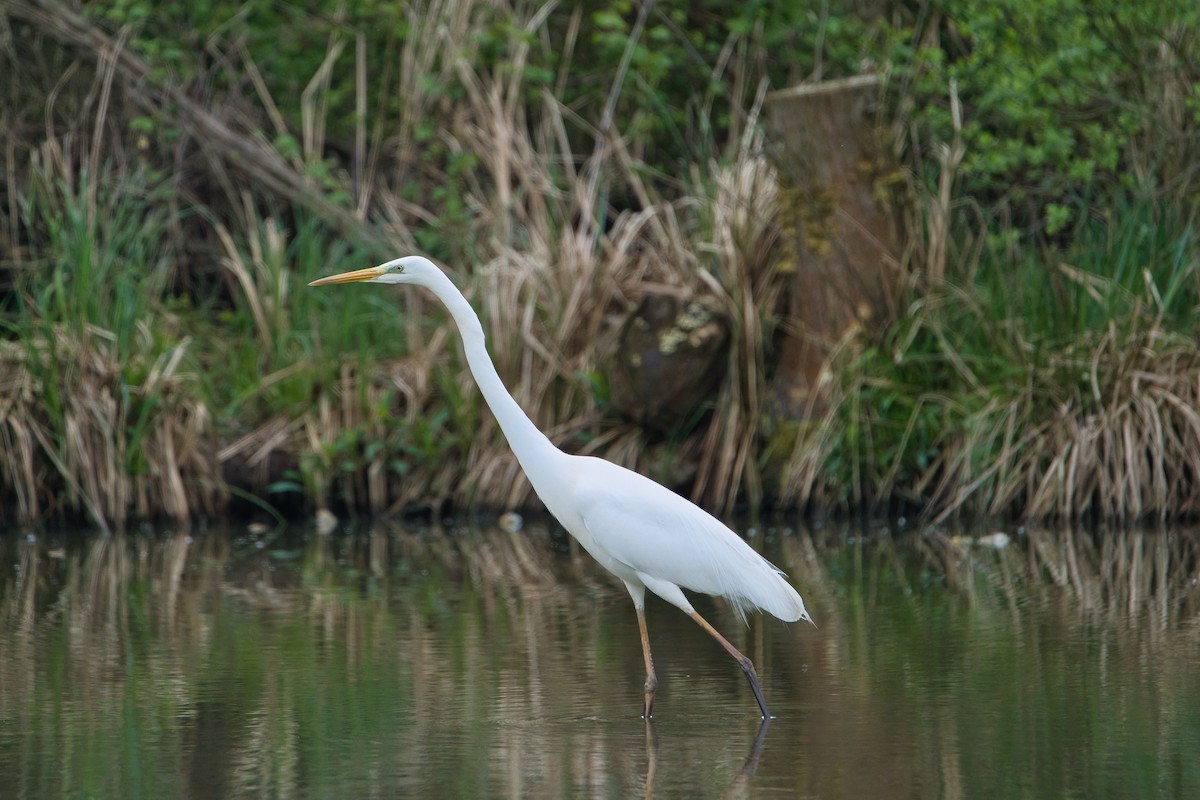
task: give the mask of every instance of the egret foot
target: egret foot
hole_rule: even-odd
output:
[[[701,616],[694,610],[690,615],[699,625],[718,641],[727,652],[734,657],[746,676],[761,712],[764,720],[771,719],[756,671],[750,659],[743,654]]]

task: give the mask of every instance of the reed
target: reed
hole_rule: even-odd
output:
[[[117,175],[110,168],[93,175],[81,169],[68,152],[49,144],[34,161],[29,193],[22,198],[24,224],[40,233],[44,245],[28,269],[14,276],[18,320],[7,324],[13,336],[0,344],[0,384],[6,388],[0,419],[6,442],[0,473],[20,519],[34,523],[51,515],[82,514],[101,529],[124,525],[129,516],[165,515],[179,520],[219,511],[222,495],[218,471],[211,455],[217,431],[208,405],[198,394],[196,375],[187,368],[192,341],[159,306],[171,269],[169,222],[160,188],[135,175]]]
[[[349,22],[325,20],[294,99],[245,43],[215,38],[211,109],[161,77],[153,47],[129,48],[130,29],[108,38],[81,16],[45,13],[54,0],[10,12],[76,48],[97,41],[94,69],[54,59],[19,65],[35,88],[5,153],[3,231],[15,257],[0,266],[8,290],[0,299],[6,338],[0,351],[0,497],[26,522],[82,514],[103,527],[158,514],[186,520],[222,511],[232,494],[295,510],[337,505],[379,514],[417,507],[521,507],[534,502],[529,487],[469,378],[441,311],[420,293],[300,290],[313,277],[421,250],[447,265],[484,320],[499,373],[536,423],[569,451],[602,455],[662,480],[715,511],[772,503],[852,510],[871,504],[915,505],[933,519],[955,513],[1128,517],[1194,515],[1196,364],[1189,346],[1197,303],[1194,236],[1186,202],[1146,198],[1079,221],[1077,230],[1041,247],[955,193],[964,163],[960,102],[950,86],[953,125],[928,192],[915,185],[908,306],[894,326],[849,332],[830,366],[826,409],[818,420],[772,420],[764,400],[786,275],[776,266],[776,182],[758,137],[765,41],[761,29],[732,34],[711,66],[709,86],[688,101],[698,124],[683,132],[681,110],[648,98],[635,68],[650,56],[644,16],[620,40],[618,66],[600,87],[578,87],[571,78],[596,71],[572,54],[595,51],[582,10],[563,15],[555,4],[429,0],[404,6],[405,36],[377,41]],[[730,320],[733,338],[718,391],[668,436],[648,432],[610,412],[603,376],[615,324],[646,289],[665,288],[717,307]],[[640,156],[659,146],[637,138],[653,112],[689,159],[672,175]]]
[[[1200,363],[1189,331],[1195,327],[1197,260],[1191,223],[1149,203],[1126,208],[1117,220],[1091,223],[1068,252],[1016,256],[984,246],[971,284],[951,283],[915,294],[903,319],[881,339],[855,332],[840,353],[842,379],[826,427],[807,429],[796,443],[784,480],[784,497],[850,503],[900,499],[940,521],[955,513],[1019,514],[1029,518],[1165,518],[1199,513],[1193,489],[1197,427],[1194,412]],[[821,473],[814,459],[832,457],[834,470]],[[1053,271],[1044,267],[1047,256],[1059,260]]]
[[[670,457],[681,453],[703,466],[690,488],[695,499],[726,510],[748,495],[756,501],[763,496],[755,459],[743,443],[758,436],[760,387],[765,380],[764,332],[781,278],[770,269],[773,205],[772,176],[755,135],[703,148],[732,154],[703,164],[677,183],[684,192],[665,196],[614,130],[590,130],[554,95],[528,79],[529,48],[544,34],[549,6],[515,11],[507,47],[513,56],[501,70],[479,70],[468,57],[444,64],[444,54],[472,48],[489,17],[469,2],[433,7],[445,25],[402,46],[401,62],[454,81],[463,92],[451,116],[443,116],[437,80],[405,85],[403,121],[391,172],[373,174],[392,228],[430,247],[450,268],[484,320],[493,357],[510,390],[539,426],[570,451],[601,454],[651,474],[666,476]],[[319,399],[321,409],[345,409],[346,398],[366,392],[376,412],[357,439],[335,432],[330,412],[320,411],[306,430],[328,448],[371,454],[337,478],[335,490],[376,511],[413,502],[517,508],[532,503],[532,494],[499,431],[479,409],[479,401],[439,310],[418,293],[382,297],[403,319],[406,351],[387,401],[377,388],[379,368],[346,369],[331,396]],[[709,300],[730,315],[740,338],[712,412],[665,450],[632,424],[606,417],[598,377],[613,321],[631,306],[645,286],[665,285]],[[448,186],[420,210],[402,202],[411,173],[433,170],[430,180]],[[597,138],[593,154],[581,161],[574,151],[581,129]],[[430,450],[420,443],[423,429],[433,427],[443,445]],[[413,147],[430,126],[441,132],[424,150]],[[441,211],[437,230],[424,230],[431,206]],[[632,209],[613,208],[613,195],[634,198]],[[434,368],[444,379],[414,378],[415,371]],[[622,76],[616,76],[610,96],[620,97]]]

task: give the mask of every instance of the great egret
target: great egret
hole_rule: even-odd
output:
[[[753,663],[694,610],[681,588],[725,597],[742,620],[747,610],[762,609],[785,621],[811,620],[800,596],[776,568],[721,522],[689,501],[641,475],[599,458],[565,454],[541,433],[506,390],[487,351],[482,324],[467,300],[436,264],[423,257],[409,255],[376,266],[314,280],[309,286],[358,282],[414,285],[428,288],[445,305],[460,331],[469,369],[538,496],[560,523],[599,563],[623,581],[635,605],[645,663],[644,716],[649,721],[657,682],[645,620],[645,589],[683,610],[737,660],[748,680],[764,719],[770,716]]]

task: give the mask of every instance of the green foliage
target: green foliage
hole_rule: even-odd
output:
[[[399,477],[433,471],[452,454],[461,437],[447,428],[450,416],[448,407],[440,407],[428,415],[417,415],[412,420],[398,419],[389,397],[388,401],[375,410],[374,418],[369,422],[353,428],[343,429],[334,443],[328,447],[324,457],[337,473],[353,477],[372,464],[383,464],[389,474]]]
[[[710,154],[695,149],[737,126],[762,83],[778,89],[806,79],[846,76],[870,64],[892,74],[893,98],[911,122],[911,165],[933,186],[941,167],[936,146],[961,137],[965,150],[957,175],[961,192],[989,208],[997,202],[1014,211],[1020,228],[1054,237],[1073,226],[1087,200],[1101,202],[1116,190],[1178,187],[1195,144],[1200,107],[1199,6],[1178,0],[1131,4],[1113,0],[971,0],[959,4],[926,0],[898,3],[887,17],[852,2],[801,3],[659,0],[633,41],[640,5],[632,0],[613,0],[599,6],[572,0],[551,10],[542,36],[523,21],[534,9],[473,5],[470,12],[482,21],[469,53],[437,52],[439,62],[466,56],[477,73],[505,77],[516,68],[531,111],[548,91],[594,126],[601,121],[618,77],[614,126],[649,167],[665,177]],[[408,98],[375,90],[393,79],[398,48],[415,28],[409,6],[395,2],[340,3],[327,0],[300,6],[208,0],[202,3],[149,4],[144,0],[110,0],[88,4],[89,13],[109,25],[133,26],[132,46],[185,83],[207,80],[214,59],[247,56],[294,130],[300,129],[300,97],[332,52],[335,75],[324,97],[329,153],[308,155],[314,176],[323,181],[336,169],[355,128],[352,36],[365,34],[372,116],[391,126],[405,117]],[[422,233],[426,251],[450,257],[470,216],[460,205],[474,169],[469,154],[446,144],[433,116],[423,116],[410,144],[421,148],[425,174],[413,176],[403,195],[437,213],[442,230]],[[456,104],[465,92],[456,71],[435,69],[424,91],[427,102]],[[281,155],[302,157],[298,140],[273,131]],[[951,108],[952,85],[963,110],[957,131]],[[586,153],[592,132],[577,131],[576,150]],[[618,67],[628,55],[629,73],[620,77]],[[431,198],[427,177],[438,175]]]
[[[295,415],[308,410],[318,389],[336,381],[341,359],[356,357],[366,366],[401,351],[405,337],[390,299],[371,292],[321,292],[306,290],[304,283],[322,275],[358,268],[372,260],[299,209],[294,210],[287,226],[247,209],[245,213],[246,242],[236,242],[231,234],[225,240],[226,253],[223,259],[232,289],[232,306],[216,312],[217,327],[206,327],[206,334],[216,346],[205,353],[212,361],[204,372],[211,402],[227,416],[245,421],[280,413]]]
[[[782,88],[812,76],[840,77],[857,72],[865,53],[868,23],[854,2],[800,3],[765,0],[741,3],[724,0],[661,0],[655,3],[638,41],[631,41],[640,4],[627,0],[618,0],[601,5],[572,0],[563,9],[584,12],[564,100],[594,122],[600,120],[623,55],[631,46],[630,67],[616,107],[616,129],[636,146],[639,156],[666,175],[674,175],[708,153],[696,150],[710,140],[723,140],[722,132],[745,123],[740,116],[751,105],[762,81],[772,88]],[[568,16],[565,12],[552,25],[552,30],[565,32]],[[554,71],[564,67],[553,52],[546,54]],[[729,58],[734,54],[754,54],[745,59]]]
[[[931,187],[942,169],[937,146],[961,138],[965,154],[956,174],[961,193],[990,209],[999,203],[1021,232],[1056,237],[1072,228],[1088,202],[1103,202],[1116,191],[1170,188],[1178,197],[1193,193],[1189,165],[1200,153],[1196,128],[1200,119],[1200,6],[1183,0],[1126,3],[1119,0],[971,0],[959,3],[907,0],[881,11],[852,2],[803,3],[658,0],[635,38],[640,3],[614,0],[598,5],[572,0],[550,9],[542,32],[525,21],[541,9],[487,4],[469,5],[478,30],[468,52],[436,51],[422,103],[452,107],[465,93],[453,59],[466,58],[475,72],[507,79],[516,68],[533,123],[545,92],[595,126],[614,96],[615,128],[660,179],[710,156],[703,144],[740,125],[761,84],[777,89],[806,79],[840,77],[875,67],[892,75],[892,98],[910,122],[910,164]],[[109,0],[87,4],[89,13],[109,26],[131,26],[131,45],[183,85],[202,82],[220,91],[227,71],[212,69],[220,59],[249,60],[293,130],[300,130],[302,94],[330,57],[335,76],[324,94],[327,152],[304,154],[296,138],[273,130],[269,137],[289,160],[304,157],[313,176],[331,189],[356,125],[353,36],[365,36],[371,116],[386,128],[400,126],[412,98],[379,91],[394,83],[399,49],[412,36],[431,35],[413,21],[434,11],[381,0],[351,4],[322,0],[302,6],[211,0],[193,3]],[[422,167],[401,192],[436,215],[441,225],[421,233],[423,249],[447,259],[459,255],[471,214],[461,203],[476,178],[469,154],[445,141],[436,115],[421,114],[408,145],[421,148]],[[587,153],[594,131],[572,131],[576,152]],[[952,90],[962,104],[960,128],[951,109]],[[628,56],[628,74],[618,74]]]
[[[1112,0],[971,0],[959,3],[922,2],[887,35],[896,96],[908,110],[913,129],[914,163],[932,187],[941,168],[935,145],[960,138],[965,149],[958,175],[961,192],[990,208],[996,202],[1014,210],[1018,225],[1054,236],[1069,226],[1085,198],[1103,202],[1119,190],[1160,190],[1187,175],[1178,147],[1196,148],[1196,123],[1177,114],[1181,104],[1194,108],[1200,98],[1200,69],[1195,41],[1200,27],[1200,8],[1193,3],[1165,0],[1133,4]],[[961,128],[957,130],[951,106],[952,90],[962,104]]]
[[[858,71],[869,35],[869,17],[848,1],[807,4],[770,0],[752,2],[663,0],[656,2],[637,41],[629,41],[640,6],[631,0],[614,0],[603,5],[573,0],[556,6],[547,20],[547,35],[539,36],[522,21],[537,10],[478,4],[470,10],[486,21],[471,53],[440,52],[438,58],[448,61],[466,54],[477,72],[504,76],[513,69],[514,47],[528,47],[520,78],[527,100],[536,105],[547,90],[594,125],[600,121],[622,59],[630,48],[630,64],[616,107],[616,127],[652,166],[672,175],[689,157],[698,140],[688,132],[727,130],[765,81],[776,89],[810,76],[840,76]],[[417,13],[406,3],[375,1],[349,4],[328,0],[305,4],[242,3],[237,0],[155,3],[148,0],[105,0],[87,4],[89,14],[109,27],[130,26],[132,46],[157,68],[159,76],[185,84],[204,82],[222,90],[223,71],[212,69],[223,58],[239,59],[242,52],[253,62],[283,114],[299,129],[299,98],[333,48],[341,48],[334,63],[336,75],[352,75],[354,52],[347,44],[358,32],[365,35],[372,82],[390,80],[398,46],[412,34],[412,14]],[[326,97],[330,142],[349,142],[354,127],[354,81],[333,80]],[[377,95],[372,85],[372,114],[388,121],[405,114],[406,97]],[[424,88],[430,97],[456,101],[464,89],[453,74]],[[426,126],[414,132],[418,145],[437,144],[439,130]],[[294,141],[279,141],[284,154],[297,154]],[[573,14],[579,14],[579,26],[568,46]],[[755,58],[729,60],[732,52],[755,53]],[[436,162],[450,153],[427,153]]]
[[[425,151],[430,158],[442,161],[444,172],[443,178],[431,187],[415,180],[407,185],[405,195],[414,202],[423,201],[424,205],[438,210],[438,225],[420,228],[414,236],[423,251],[448,261],[473,263],[477,260],[474,245],[474,238],[471,234],[473,214],[468,201],[469,185],[478,165],[478,157],[472,152],[453,152],[441,142],[430,142]]]
[[[20,339],[28,354],[26,369],[36,376],[43,396],[44,423],[59,435],[66,435],[68,413],[78,413],[74,385],[88,380],[64,368],[96,341],[103,348],[95,355],[106,362],[111,357],[119,370],[120,384],[113,388],[130,424],[120,434],[126,442],[127,468],[132,475],[145,471],[140,445],[150,418],[164,401],[155,391],[140,391],[182,339],[166,325],[148,324],[169,281],[173,254],[166,232],[171,222],[162,187],[137,174],[118,174],[107,168],[97,177],[81,174],[75,181],[52,177],[47,171],[35,170],[20,206],[24,223],[30,233],[35,262],[44,266],[16,275],[15,307],[2,324]]]
[[[241,49],[260,68],[274,97],[299,98],[336,41],[344,44],[358,30],[372,32],[371,44],[378,49],[407,30],[408,4],[383,0],[366,0],[349,4],[335,0],[323,0],[302,4],[213,0],[156,2],[152,0],[103,0],[87,3],[86,12],[109,28],[128,26],[132,32],[131,45],[154,65],[160,77],[187,84],[221,72],[212,68],[226,54],[237,58]],[[353,82],[345,81],[331,86],[331,107],[352,109]],[[343,64],[353,64],[353,48],[342,51]],[[299,112],[298,105],[285,110]]]
[[[79,333],[92,326],[108,331],[117,341],[121,354],[130,352],[139,324],[161,298],[170,280],[174,254],[168,232],[171,222],[165,187],[137,173],[118,173],[108,167],[97,177],[83,173],[74,181],[37,169],[31,171],[29,187],[21,199],[22,222],[32,239],[34,251],[44,268],[19,274],[17,299],[25,318],[34,320],[45,329],[64,325]]]

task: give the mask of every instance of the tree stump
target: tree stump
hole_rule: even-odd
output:
[[[792,270],[772,387],[772,401],[778,419],[804,419],[822,413],[822,383],[830,353],[853,327],[886,323],[896,303],[900,262],[894,213],[884,200],[890,182],[900,175],[894,155],[876,121],[879,98],[879,77],[870,75],[774,91],[767,98],[767,123],[771,154],[780,176],[780,217],[785,245],[791,252],[783,268]]]
[[[726,364],[729,330],[728,321],[706,305],[669,294],[649,293],[623,322],[617,334],[615,350],[607,366],[610,401],[614,408],[640,424],[668,432],[687,419],[712,392]]]

